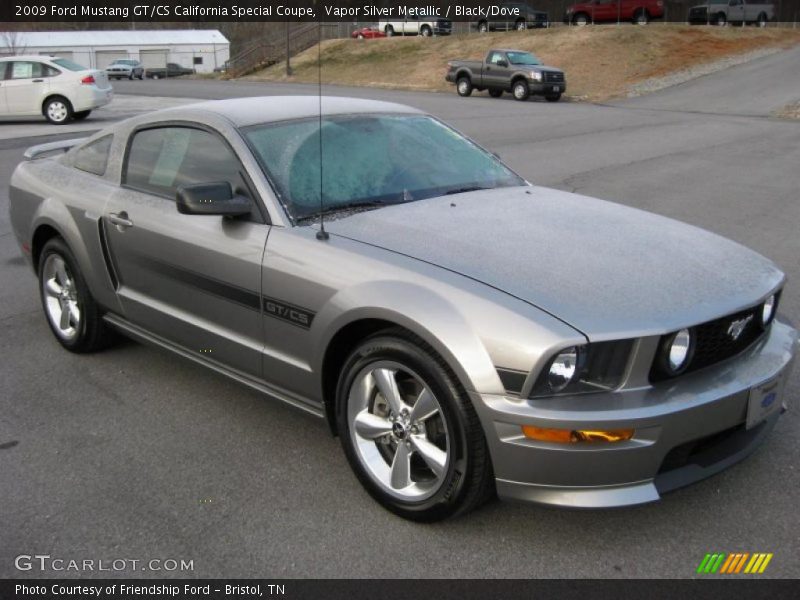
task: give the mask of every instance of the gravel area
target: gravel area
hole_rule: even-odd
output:
[[[738,65],[760,58],[780,52],[782,48],[765,48],[728,57],[712,62],[699,65],[664,76],[651,78],[629,86],[627,97],[636,97],[655,92],[673,86]]]

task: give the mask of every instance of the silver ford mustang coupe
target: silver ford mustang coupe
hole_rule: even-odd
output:
[[[113,330],[159,346],[324,419],[339,438],[357,478],[378,502],[403,517],[427,522],[466,512],[491,496],[573,507],[628,506],[657,500],[660,494],[720,471],[748,455],[762,442],[786,407],[784,391],[798,342],[796,331],[775,316],[786,277],[772,262],[733,242],[688,225],[617,204],[531,185],[495,157],[435,118],[403,105],[346,98],[273,97],[216,101],[160,111],[118,123],[88,138],[31,147],[11,179],[10,216],[19,245],[38,275],[43,311],[57,340],[70,352],[96,351],[111,340]]]

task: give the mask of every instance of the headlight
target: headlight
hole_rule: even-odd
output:
[[[531,78],[536,81],[541,81],[542,77],[542,76],[541,72],[533,71],[531,73]]]
[[[552,361],[548,372],[547,381],[551,391],[555,392],[559,392],[566,388],[573,380],[578,371],[578,361],[580,356],[580,352],[578,346],[573,346],[559,353]]]
[[[761,322],[763,328],[769,325],[773,319],[775,315],[776,301],[776,296],[773,294],[765,300],[761,308]]]
[[[578,394],[611,390],[619,386],[622,382],[633,345],[633,340],[618,341],[595,343],[577,346],[572,346],[557,352],[541,371],[528,397],[534,398],[550,396],[558,394]]]

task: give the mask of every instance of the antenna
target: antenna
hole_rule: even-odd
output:
[[[318,20],[318,88],[319,110],[319,125],[318,129],[319,147],[319,171],[320,177],[319,182],[320,186],[319,190],[320,198],[320,230],[315,234],[318,240],[324,241],[329,239],[329,234],[325,231],[324,222],[323,180],[323,139],[322,128],[323,124],[322,109],[322,84],[321,61],[322,27],[322,22]]]

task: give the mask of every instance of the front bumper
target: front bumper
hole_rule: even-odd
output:
[[[776,320],[766,335],[738,356],[703,370],[651,386],[608,393],[535,400],[473,393],[473,402],[484,426],[494,466],[498,495],[502,498],[573,507],[595,508],[641,504],[659,499],[660,494],[689,484],[723,470],[753,452],[766,437],[786,406],[785,387],[793,364],[797,343],[797,331]],[[521,425],[566,429],[635,429],[634,438],[624,442],[561,444],[531,440],[522,435]],[[781,404],[765,420],[745,429],[750,388],[777,378],[780,382],[779,396]]]

